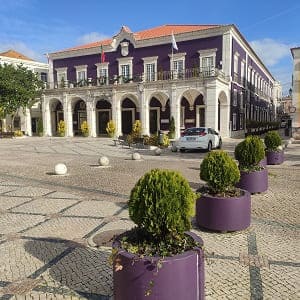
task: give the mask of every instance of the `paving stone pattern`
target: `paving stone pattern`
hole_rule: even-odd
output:
[[[134,224],[129,218],[126,202],[135,183],[146,171],[156,167],[178,170],[187,178],[194,189],[200,187],[199,166],[205,152],[175,153],[165,149],[160,156],[155,156],[152,151],[138,150],[143,160],[137,163],[131,160],[132,149],[114,145],[110,139],[72,138],[31,138],[0,140],[0,155],[6,159],[0,161],[0,299],[97,299],[104,300],[113,299],[112,272],[108,260],[111,251],[109,247],[95,247],[91,241],[94,235],[104,232],[130,229]],[[197,228],[194,219],[192,231],[202,237],[205,246],[206,276],[206,299],[300,299],[299,247],[300,157],[300,144],[291,144],[286,150],[284,163],[280,166],[269,166],[269,192],[252,195],[252,222],[248,229],[240,232],[224,233],[216,233]],[[60,162],[66,163],[68,170],[68,176],[52,176],[54,165]],[[110,159],[111,168],[93,168],[98,162],[99,157],[105,155]],[[240,140],[224,139],[224,147],[232,155],[234,147]]]

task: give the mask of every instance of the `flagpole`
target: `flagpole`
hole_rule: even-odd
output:
[[[174,66],[173,61],[173,41],[171,44],[172,51],[171,52],[171,70],[172,80],[173,78],[173,70]],[[172,37],[170,38],[173,38],[173,30],[172,33]]]

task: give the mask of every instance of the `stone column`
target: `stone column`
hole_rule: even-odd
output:
[[[31,119],[31,112],[29,108],[27,108],[26,107],[24,116],[25,120],[25,132],[28,136],[32,136],[32,132]]]
[[[206,109],[205,113],[206,119],[205,121],[206,127],[211,127],[215,129],[219,128],[218,127],[218,97],[216,84],[209,84],[206,89]]]
[[[116,130],[115,134],[118,138],[119,135],[122,135],[121,116],[121,107],[120,102],[117,98],[117,95],[116,90],[113,89],[112,94],[112,119],[114,122],[116,126]]]
[[[43,134],[46,136],[52,136],[51,119],[50,104],[48,98],[47,100],[44,94],[42,97],[42,109],[43,127]]]
[[[142,127],[142,135],[150,135],[149,120],[149,106],[144,88],[142,85],[140,85],[138,91],[138,95],[140,106],[140,115]]]
[[[170,119],[173,115],[174,118],[175,128],[175,139],[179,138],[180,136],[180,99],[177,99],[176,85],[174,83],[171,88],[171,91],[170,96],[171,94],[170,103]]]
[[[91,137],[95,137],[97,136],[96,131],[96,117],[95,102],[93,98],[91,97],[87,103],[86,107],[87,109],[87,122],[89,126],[89,136]]]
[[[73,137],[73,118],[71,101],[68,100],[67,94],[64,94],[63,101],[64,119],[64,121],[66,125],[66,129],[65,136],[69,137]]]

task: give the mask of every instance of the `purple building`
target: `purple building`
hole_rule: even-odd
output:
[[[146,135],[154,134],[159,130],[168,131],[170,118],[174,116],[177,139],[182,129],[195,126],[208,126],[219,130],[222,136],[244,136],[246,120],[274,121],[277,101],[281,94],[281,87],[234,25],[165,25],[134,33],[125,25],[113,38],[49,54],[50,71],[48,87],[45,91],[42,100],[45,135],[55,135],[58,122],[63,119],[66,124],[66,136],[73,136],[80,133],[80,126],[83,121],[87,121],[90,128],[90,136],[106,136],[106,124],[110,119],[116,123],[117,135],[130,133],[134,121],[138,119],[142,122],[142,133]]]

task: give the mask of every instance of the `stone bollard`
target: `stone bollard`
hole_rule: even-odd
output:
[[[109,166],[109,159],[105,156],[103,156],[99,158],[99,162],[98,160],[100,166],[105,166],[105,167]]]
[[[66,175],[67,173],[67,169],[66,165],[62,163],[59,163],[55,165],[55,167],[54,171],[55,175]]]
[[[141,160],[141,155],[139,153],[135,152],[133,153],[132,154],[132,160]]]

